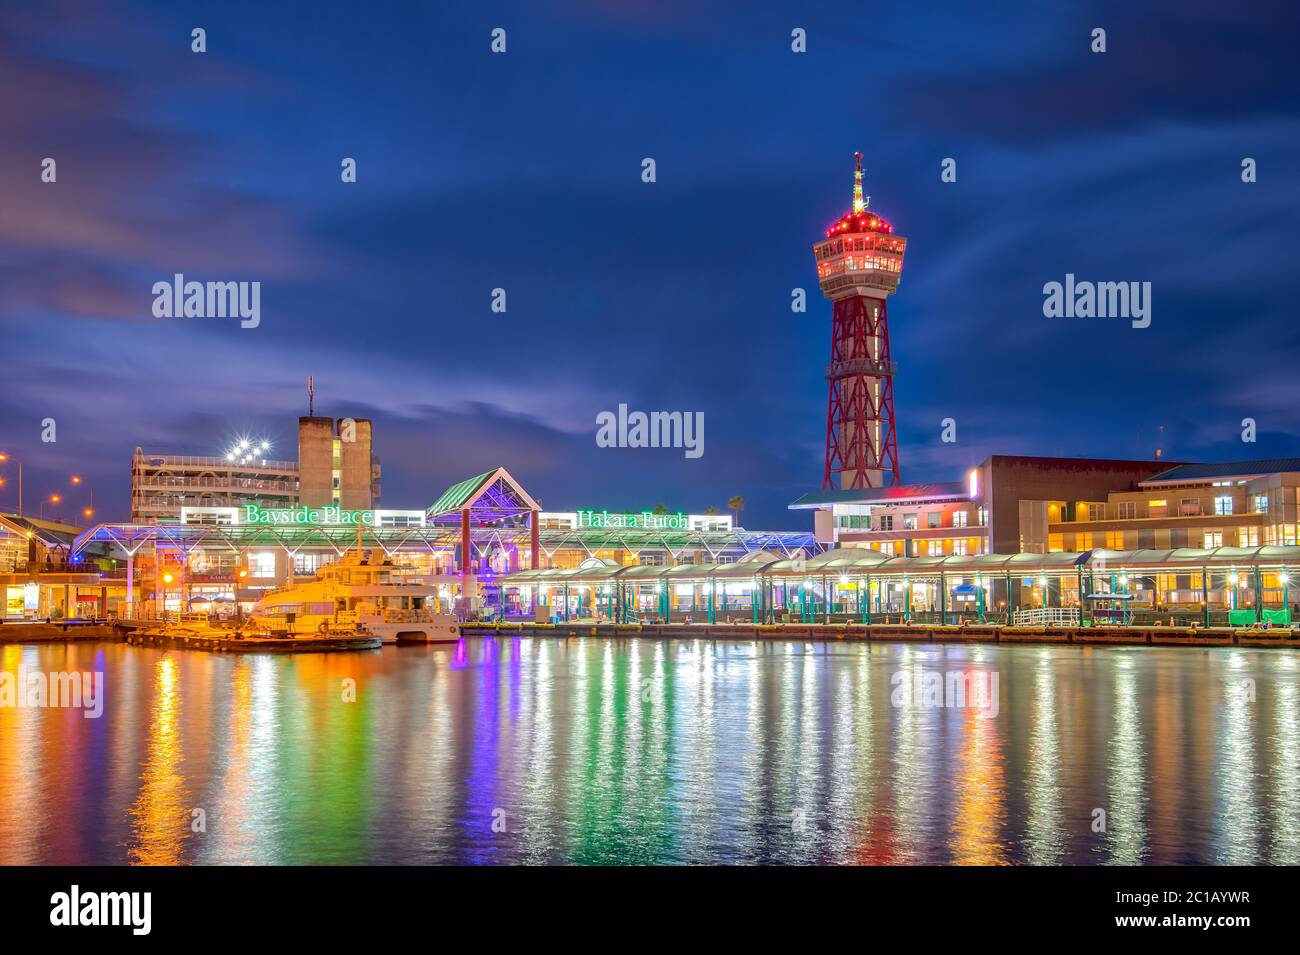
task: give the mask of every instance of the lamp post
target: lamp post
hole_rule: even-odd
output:
[[[173,581],[173,577],[171,573],[163,573],[159,579],[159,584],[156,595],[158,607],[157,608],[157,614],[160,619],[165,618],[166,612],[166,585],[168,585]]]
[[[1281,571],[1278,579],[1282,586],[1282,618],[1289,626],[1291,623],[1289,608],[1289,599],[1288,592],[1289,576],[1285,566]]]

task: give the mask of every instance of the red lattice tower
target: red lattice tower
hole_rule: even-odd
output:
[[[894,235],[892,224],[868,210],[869,198],[863,199],[861,153],[855,153],[853,208],[827,230],[825,239],[813,245],[822,292],[833,302],[831,357],[825,373],[829,384],[826,456],[822,490],[878,487],[901,482],[895,426],[893,383],[895,366],[891,359],[886,301],[898,286],[907,239]]]

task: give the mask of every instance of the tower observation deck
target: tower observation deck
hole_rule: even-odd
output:
[[[907,239],[894,234],[892,224],[868,209],[869,197],[863,198],[861,153],[855,153],[853,208],[830,226],[814,248],[821,290],[833,304],[830,362],[825,369],[829,387],[826,450],[822,490],[869,488],[901,483],[895,427],[893,392],[894,363],[891,359],[886,299],[895,292],[901,273]]]

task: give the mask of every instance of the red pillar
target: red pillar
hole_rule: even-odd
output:
[[[535,510],[530,512],[530,569],[538,569],[539,565],[539,512]]]
[[[461,574],[467,576],[472,574],[472,563],[470,513],[469,509],[462,509],[461,569]]]

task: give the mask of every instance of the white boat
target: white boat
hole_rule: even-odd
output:
[[[373,560],[363,552],[351,551],[337,562],[322,567],[314,578],[296,581],[267,593],[251,610],[249,626],[276,635],[319,635],[362,631],[380,638],[385,643],[455,643],[461,638],[458,618],[450,610],[447,588],[454,578],[437,576],[410,576],[387,560]]]

